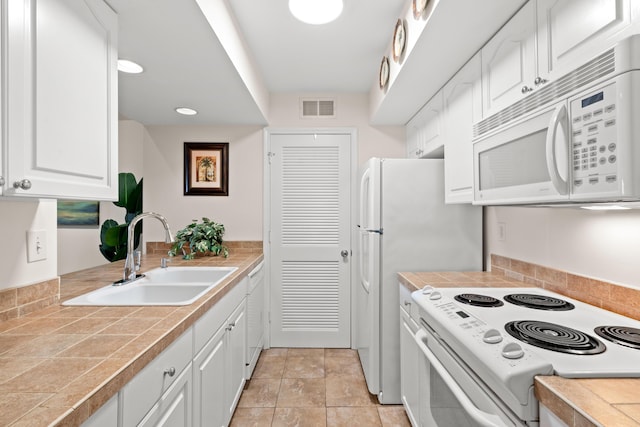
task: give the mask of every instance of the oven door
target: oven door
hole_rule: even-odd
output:
[[[440,343],[436,337],[423,326],[416,334],[414,338],[421,353],[419,368],[420,386],[420,405],[419,414],[421,426],[448,427],[452,426],[461,427],[517,427],[537,425],[537,423],[526,423],[513,414],[486,385],[476,378],[465,367],[458,363]]]
[[[562,101],[481,139],[474,142],[473,150],[474,162],[474,204],[496,205],[503,204],[526,204],[556,202],[569,202],[569,120],[566,100]]]

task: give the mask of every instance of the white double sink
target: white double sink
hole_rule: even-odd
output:
[[[138,306],[161,305],[174,306],[187,305],[192,303],[219,284],[228,276],[235,271],[238,267],[169,267],[167,268],[159,268],[146,272],[144,276],[134,281],[120,285],[110,285],[79,296],[61,303],[66,306]]]

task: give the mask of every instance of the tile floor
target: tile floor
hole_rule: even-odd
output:
[[[411,426],[402,406],[379,405],[376,398],[368,392],[356,351],[348,349],[313,349],[275,348],[263,351],[251,379],[247,384],[239,402],[231,422],[232,427],[259,426],[304,426],[321,427],[356,426]]]

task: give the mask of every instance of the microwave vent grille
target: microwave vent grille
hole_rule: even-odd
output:
[[[601,78],[615,71],[615,58],[614,49],[610,49],[568,74],[548,84],[519,101],[491,116],[475,124],[473,130],[475,139],[537,108],[553,101],[569,93]]]

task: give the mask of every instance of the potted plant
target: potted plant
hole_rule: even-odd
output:
[[[201,223],[193,219],[191,224],[176,232],[175,237],[175,242],[169,251],[169,256],[176,256],[178,252],[183,252],[183,259],[191,259],[195,258],[197,254],[212,255],[222,255],[227,258],[229,254],[228,248],[222,244],[222,237],[225,231],[224,225],[203,217]],[[188,246],[190,251],[186,253],[185,246]]]
[[[133,173],[119,173],[118,177],[119,187],[119,196],[118,201],[112,202],[117,206],[125,208],[125,223],[121,224],[112,219],[108,219],[102,224],[100,232],[101,243],[99,246],[100,251],[107,260],[111,262],[122,259],[126,257],[127,248],[128,226],[133,218],[142,212],[142,193],[143,179],[137,182]],[[138,247],[142,230],[142,222],[135,226],[134,235],[134,239],[135,247]]]

